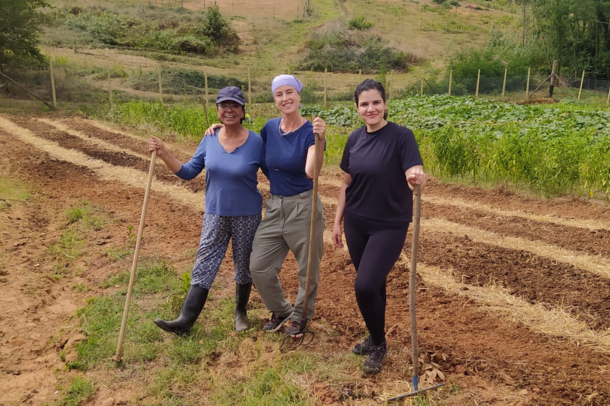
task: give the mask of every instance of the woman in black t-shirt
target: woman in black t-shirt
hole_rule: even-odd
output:
[[[383,86],[377,81],[367,79],[358,86],[355,92],[356,109],[366,125],[352,132],[347,141],[340,167],[345,172],[339,196],[332,237],[335,246],[343,248],[341,223],[343,219],[348,250],[357,272],[355,284],[356,299],[370,336],[351,350],[355,353],[369,356],[363,365],[366,373],[380,372],[387,350],[385,334],[386,278],[399,257],[405,242],[408,226],[412,219],[412,190],[415,185],[424,185],[426,180],[421,157],[413,134],[409,129],[387,121],[387,103]]]

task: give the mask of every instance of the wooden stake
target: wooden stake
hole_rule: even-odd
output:
[[[325,68],[324,75],[324,104],[326,107],[327,103],[327,68]]]
[[[159,92],[160,96],[160,100],[161,104],[164,104],[163,98],[162,79],[162,67],[160,67],[158,71]]]
[[[549,97],[552,98],[555,85],[556,73],[557,64],[558,64],[557,60],[554,60],[552,66],[552,70],[550,78],[551,82],[551,83],[549,91]]]
[[[503,82],[502,93],[502,99],[504,99],[505,95],[505,91],[507,76],[507,68],[505,68],[504,78]]]
[[[358,80],[358,84],[362,83],[361,76],[361,71],[363,70],[359,69]]]
[[[583,70],[581,79],[579,91],[578,96],[578,100],[582,99],[581,98],[581,94],[583,86],[585,74],[585,70]]]
[[[54,78],[53,65],[52,58],[49,54],[50,69],[51,85],[52,89],[53,107],[57,108],[56,92],[55,81],[54,83]]]
[[[610,85],[609,88],[607,100],[607,104],[610,104]]]
[[[204,111],[206,122],[207,128],[209,128],[210,127],[209,122],[207,107],[209,96],[208,81],[207,72],[204,71],[205,89],[204,107]]]
[[[111,75],[110,68],[107,73],[108,77],[108,84],[109,102],[111,108],[113,104],[112,96],[111,77]]]
[[[392,94],[393,80],[393,76],[394,72],[395,71],[391,70],[390,75],[390,80],[388,88],[388,100],[392,98]]]
[[[476,85],[475,98],[478,98],[479,89],[480,81],[480,74],[481,70],[479,68],[478,70],[477,82]]]
[[[529,93],[530,79],[531,69],[532,68],[528,67],[528,71],[526,87],[526,100],[529,99]]]
[[[423,69],[421,73],[420,84],[420,95],[423,95],[424,87],[424,80]]]
[[[250,67],[248,67],[248,103],[250,106],[252,102],[251,93],[251,80],[250,71]]]
[[[448,91],[448,95],[451,96],[452,82],[452,70],[450,70],[449,84]]]
[[[205,99],[207,104],[208,98],[209,100],[209,96],[208,81],[207,72],[204,71],[205,89]]]

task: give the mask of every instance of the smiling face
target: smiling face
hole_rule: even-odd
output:
[[[277,88],[274,93],[274,97],[276,106],[280,112],[284,115],[288,115],[295,112],[299,110],[299,104],[301,99],[299,94],[295,88],[288,85],[284,85]]]
[[[245,115],[244,111],[243,106],[236,102],[232,101],[224,101],[217,104],[217,113],[220,120],[223,125],[229,126],[233,125],[240,124]]]
[[[376,89],[372,89],[361,92],[358,96],[357,109],[360,116],[364,121],[367,126],[367,130],[374,131],[382,127],[385,123],[384,114],[387,108],[387,102],[383,100],[382,94]]]

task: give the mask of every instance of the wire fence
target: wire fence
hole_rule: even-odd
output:
[[[257,104],[272,103],[273,99],[270,89],[271,77],[262,76],[243,68],[208,71],[197,68],[178,68],[170,66],[151,68],[150,64],[143,66],[121,66],[114,63],[105,67],[86,67],[73,65],[65,58],[53,58],[47,70],[7,72],[5,77],[0,77],[0,107],[3,111],[38,109],[80,110],[102,104],[110,105],[133,100],[142,100],[170,105],[178,103],[214,103],[215,95],[222,87],[233,85],[242,89],[251,108]],[[334,102],[353,101],[353,91],[364,78],[374,78],[386,84],[386,94],[389,99],[401,98],[417,94],[426,95],[443,94],[519,102],[551,102],[568,98],[590,103],[610,104],[610,80],[586,77],[573,80],[562,78],[555,80],[551,98],[551,81],[546,77],[530,75],[510,75],[508,70],[504,76],[453,77],[452,71],[446,77],[428,76],[424,73],[400,73],[389,72],[384,75],[359,73],[355,74],[341,74],[326,72],[293,72],[305,84],[301,96],[303,103],[327,105]]]

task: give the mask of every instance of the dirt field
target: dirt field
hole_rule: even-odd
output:
[[[451,405],[610,405],[610,208],[600,203],[574,199],[538,199],[516,195],[501,188],[492,191],[433,182],[424,192],[418,275],[418,329],[421,349],[438,363],[445,377],[460,390],[443,401]],[[26,184],[32,191],[32,198],[24,203],[0,202],[0,287],[3,293],[0,297],[0,405],[43,404],[53,399],[63,364],[58,353],[83,337],[70,336],[58,343],[53,338],[79,324],[73,313],[97,292],[100,280],[123,269],[101,253],[104,245],[125,242],[127,224],[138,225],[149,158],[146,152],[146,140],[84,119],[36,119],[0,115],[0,176]],[[326,219],[326,239],[316,318],[313,323],[321,341],[339,351],[347,351],[364,330],[353,295],[354,272],[346,251],[334,249],[329,241],[341,174],[327,167],[320,182]],[[183,265],[187,259],[180,253],[198,243],[203,205],[204,176],[186,184],[157,163],[141,256],[163,255]],[[45,251],[58,237],[58,229],[65,224],[64,208],[84,201],[104,207],[115,220],[100,232],[93,232],[90,259],[75,263],[74,278],[50,279],[50,264],[44,262]],[[397,381],[410,381],[406,365],[411,344],[408,304],[408,259],[411,241],[409,235],[403,257],[389,278],[387,324],[390,353],[384,371],[375,378],[354,377],[354,384],[376,389]],[[116,400],[132,389],[117,381],[107,381],[88,404],[101,404],[110,392]],[[281,280],[288,291],[296,291],[295,261],[288,261]],[[339,394],[326,395],[336,404],[368,404],[366,399],[345,401]],[[219,283],[232,287],[230,268],[222,268]],[[180,159],[189,159],[191,147],[173,145]],[[268,183],[260,177],[262,195],[268,195]]]

